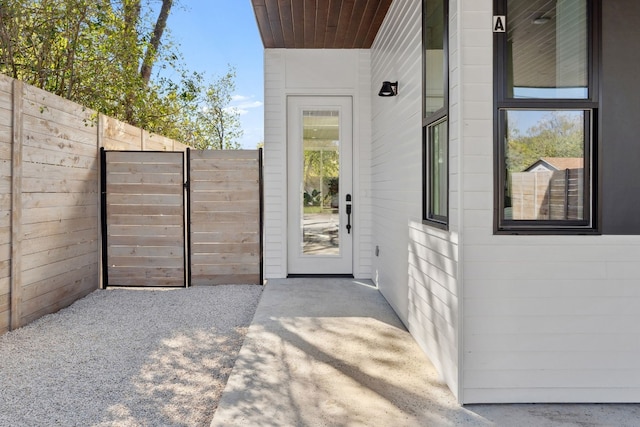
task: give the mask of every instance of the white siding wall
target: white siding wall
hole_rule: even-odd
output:
[[[266,277],[286,276],[286,94],[350,94],[354,96],[356,182],[362,207],[356,211],[362,228],[356,244],[356,275],[363,278],[371,274],[383,293],[461,402],[640,402],[640,236],[494,236],[493,231],[493,36],[491,30],[492,0],[450,0],[450,230],[445,232],[422,225],[421,48],[421,0],[395,0],[370,52],[357,50],[352,58],[345,52],[267,50],[265,54],[265,165]],[[386,99],[375,96],[383,80],[399,80],[399,96]],[[304,63],[317,67],[344,67],[346,63],[355,74],[327,70],[304,74]],[[370,257],[375,246],[380,248],[379,256]],[[322,77],[329,72],[334,82]],[[344,75],[355,79],[345,84]]]
[[[287,178],[286,139],[287,132],[286,123],[285,64],[285,50],[265,50],[264,61],[264,70],[265,76],[264,89],[265,93],[264,102],[264,172],[264,251],[263,255],[264,271],[264,278],[281,278],[286,276],[287,245],[286,200]]]
[[[460,1],[461,13],[462,131],[463,209],[464,321],[463,351],[464,355],[463,391],[460,399],[465,403],[488,402],[640,402],[640,243],[640,236],[493,236],[493,148],[491,0]]]
[[[450,138],[451,144],[450,231],[443,231],[422,224],[422,36],[421,28],[422,12],[421,0],[395,0],[372,47],[372,93],[376,93],[384,80],[399,81],[399,96],[390,98],[373,97],[373,209],[374,245],[380,248],[379,256],[374,257],[374,277],[381,291],[431,360],[454,393],[458,395],[458,276],[459,182],[459,148],[458,49],[456,1],[451,1],[451,63]]]
[[[371,158],[371,107],[370,52],[366,50],[304,50],[266,49],[265,54],[265,136],[264,157],[265,235],[264,272],[266,278],[282,278],[287,276],[287,218],[287,157],[286,138],[287,132],[286,101],[288,95],[320,96],[341,95],[353,97],[354,203],[354,277],[359,278],[371,278],[371,182],[370,178]]]

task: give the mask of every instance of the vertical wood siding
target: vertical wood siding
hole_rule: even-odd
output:
[[[99,196],[98,185],[99,173],[98,148],[104,144],[113,149],[141,149],[145,146],[161,150],[184,150],[185,146],[175,141],[149,134],[110,118],[101,116],[79,105],[7,77],[0,75],[0,333],[22,326],[44,315],[59,310],[99,287]]]
[[[379,256],[374,257],[374,276],[381,291],[397,312],[416,340],[432,361],[454,393],[458,393],[458,255],[459,205],[458,201],[459,121],[456,6],[451,2],[450,48],[451,80],[449,127],[450,125],[450,232],[442,231],[422,224],[422,44],[422,2],[418,0],[396,0],[392,5],[372,48],[372,92],[377,93],[383,80],[399,81],[399,94],[396,98],[373,98],[372,176],[374,245],[380,247]]]

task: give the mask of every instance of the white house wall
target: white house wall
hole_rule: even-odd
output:
[[[640,236],[501,236],[493,234],[494,186],[492,0],[450,1],[450,230],[446,232],[422,225],[421,46],[421,0],[395,0],[371,50],[372,92],[376,92],[383,80],[399,81],[398,97],[372,99],[372,125],[373,247],[379,247],[379,255],[373,257],[373,274],[378,286],[462,403],[520,402],[640,402],[640,392],[640,279]],[[605,2],[605,11],[616,4]]]
[[[464,285],[462,394],[459,399],[465,403],[492,402],[640,402],[640,237],[631,236],[497,236],[493,234],[493,108],[491,0],[460,1],[462,104],[462,196],[463,218],[461,234]],[[605,8],[614,3],[604,0]]]
[[[422,0],[396,0],[392,4],[371,50],[372,74],[372,93],[378,92],[383,80],[399,81],[398,97],[374,97],[372,105],[373,111],[372,181],[373,189],[373,245],[379,247],[379,254],[373,258],[373,276],[381,291],[434,364],[454,394],[458,395],[458,318],[459,220],[458,197],[459,127],[457,22],[456,3],[452,1],[450,48],[451,85],[449,122],[451,147],[450,230],[445,231],[422,225],[422,45],[421,36]]]
[[[356,240],[355,273],[357,277],[372,277],[461,403],[540,402],[640,402],[640,236],[553,236],[493,235],[494,198],[493,65],[492,0],[450,0],[449,35],[450,97],[449,125],[450,147],[450,230],[443,231],[422,224],[422,92],[421,0],[394,0],[371,50],[345,51],[265,50],[265,277],[286,277],[286,95],[350,95],[354,97],[354,175],[361,206],[356,212],[361,228]],[[385,98],[374,96],[383,80],[399,81],[399,96]],[[609,0],[602,3],[605,12],[620,2]]]
[[[354,200],[354,277],[359,278],[371,278],[372,239],[371,234],[371,183],[370,179],[371,157],[371,106],[370,50],[309,50],[265,49],[265,130],[264,153],[264,218],[265,224],[264,273],[266,278],[282,278],[287,276],[287,193],[287,113],[286,108],[288,96],[351,96],[353,100]]]

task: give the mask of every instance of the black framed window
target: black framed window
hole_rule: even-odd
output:
[[[597,74],[593,65],[597,63],[595,15],[595,1],[587,0],[495,0],[495,15],[506,16],[504,33],[495,33],[495,133],[496,137],[495,192],[495,233],[583,233],[595,230],[595,170],[594,151],[598,112]]]
[[[423,218],[426,223],[442,228],[448,228],[449,204],[448,196],[449,190],[448,152],[449,154],[448,120],[448,0],[423,0],[423,177],[424,185]]]

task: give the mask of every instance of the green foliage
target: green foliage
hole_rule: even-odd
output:
[[[339,177],[335,176],[336,177],[325,177],[325,185],[327,186],[328,190],[328,195],[331,196],[335,195],[339,193]]]
[[[316,148],[316,149],[304,151],[304,157],[305,171],[312,176],[335,176],[338,174],[339,164],[338,152],[336,147],[327,143],[325,149]]]
[[[323,180],[327,177],[336,177],[339,173],[339,154],[334,144],[328,141],[316,142],[317,147],[313,149],[305,149],[303,162],[304,170],[304,182],[305,188],[319,187],[323,184]]]
[[[243,134],[239,119],[239,112],[229,106],[232,100],[232,95],[235,90],[235,70],[231,66],[226,74],[218,78],[212,83],[205,87],[201,87],[192,91],[192,95],[198,93],[196,99],[185,102],[185,108],[192,108],[191,112],[187,116],[183,126],[184,132],[181,139],[187,144],[197,149],[238,149],[239,145],[237,141]]]
[[[316,189],[312,189],[314,190],[304,192],[304,205],[307,206],[320,206],[321,202],[321,192]]]
[[[154,18],[150,1],[132,0],[2,0],[0,4],[0,72],[110,116],[155,133],[162,134],[199,148],[237,148],[241,132],[237,114],[228,108],[234,86],[235,73],[232,69],[222,78],[207,85],[202,74],[186,70],[177,47],[163,36],[164,27],[174,0],[162,0],[161,12]],[[149,78],[154,65],[173,69],[179,77],[177,81],[165,78]]]
[[[0,5],[0,31],[2,42],[0,53],[0,72],[22,81],[97,110],[120,118],[125,94],[141,88],[137,73],[136,58],[141,55],[142,47],[136,40],[132,40],[124,31],[123,18],[117,9],[113,9],[108,1],[66,0],[12,0]]]
[[[508,172],[521,172],[543,157],[584,157],[584,133],[582,115],[568,114],[560,112],[550,112],[535,125],[522,134],[517,125],[511,126],[508,131],[506,147],[507,156],[506,158]]]
[[[303,157],[303,170],[305,206],[331,206],[332,202],[332,197],[338,192],[339,158],[339,152],[335,141],[321,140],[304,140],[305,147]]]

